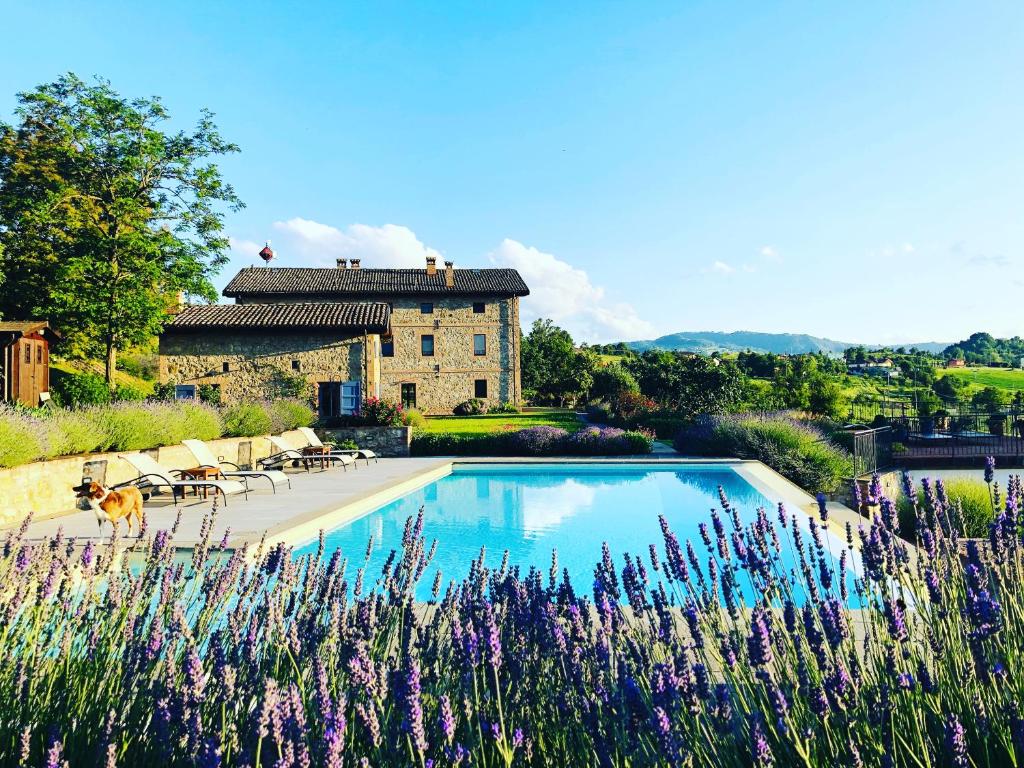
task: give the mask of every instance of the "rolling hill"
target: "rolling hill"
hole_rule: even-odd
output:
[[[709,354],[713,352],[737,352],[746,350],[779,354],[795,354],[821,352],[828,354],[841,355],[845,349],[857,344],[804,334],[770,333],[746,331],[724,332],[695,332],[685,331],[659,337],[655,339],[628,342],[629,346],[638,351],[653,349],[688,351]],[[932,352],[940,352],[948,345],[938,342],[901,345],[909,348],[913,346]]]

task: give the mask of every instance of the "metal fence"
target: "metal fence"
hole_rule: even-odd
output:
[[[893,467],[893,431],[891,427],[881,427],[872,429],[860,430],[853,433],[852,446],[854,477],[859,477]]]

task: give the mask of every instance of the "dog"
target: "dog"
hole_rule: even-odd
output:
[[[89,482],[75,488],[78,499],[84,499],[88,507],[95,513],[101,532],[104,521],[115,525],[120,519],[127,519],[128,533],[131,533],[133,515],[137,522],[140,536],[141,535],[144,516],[142,492],[136,487],[128,486],[118,490],[107,488],[96,482]]]

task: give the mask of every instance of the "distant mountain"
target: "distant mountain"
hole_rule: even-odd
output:
[[[845,349],[857,344],[803,334],[771,333],[744,331],[730,332],[681,332],[662,336],[656,339],[628,342],[628,347],[641,352],[650,349],[679,350],[707,354],[714,352],[738,352],[747,350],[764,353],[769,352],[777,354],[797,354],[819,352],[836,355],[841,355]],[[926,343],[900,345],[908,349],[913,346],[925,351],[940,353],[947,345],[943,343],[928,342]]]

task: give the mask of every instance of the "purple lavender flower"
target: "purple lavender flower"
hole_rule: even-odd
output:
[[[969,764],[964,730],[962,725],[954,713],[946,719],[945,734],[947,753],[954,768],[967,768]]]
[[[751,616],[751,633],[747,639],[747,648],[751,663],[755,666],[764,666],[772,663],[771,639],[767,622],[767,613],[763,607],[758,606],[753,609]]]
[[[752,755],[755,765],[761,768],[770,768],[774,763],[774,757],[772,751],[759,722],[755,721],[751,730],[752,750]]]
[[[984,475],[984,481],[989,484],[993,482],[995,473],[996,465],[995,459],[992,455],[985,458]]]
[[[818,492],[816,495],[816,499],[821,520],[825,523],[828,519],[827,496],[822,492]]]
[[[403,728],[411,737],[414,747],[421,755],[426,752],[428,746],[423,721],[423,714],[421,696],[420,669],[418,661],[414,658],[410,658],[407,663],[407,670],[404,691],[404,713]]]

